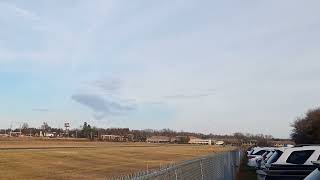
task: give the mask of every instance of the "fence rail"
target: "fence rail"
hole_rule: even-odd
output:
[[[194,180],[212,180],[210,179],[219,180],[232,180],[236,179],[237,171],[241,161],[241,151],[231,151],[233,152],[222,153],[218,153],[195,159],[185,161],[181,163],[177,164],[170,164],[160,169],[137,172],[137,173],[121,177],[114,179],[123,180],[147,180],[151,179],[162,180],[183,180],[187,179]]]

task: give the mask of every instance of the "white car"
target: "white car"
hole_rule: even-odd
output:
[[[248,150],[247,153],[248,158],[252,158],[254,157],[263,155],[267,150],[273,150],[276,148],[272,147],[256,147],[252,148],[249,152]]]
[[[276,162],[286,149],[290,148],[288,147],[282,147],[275,149],[275,150],[269,158],[264,161],[264,163],[262,163],[260,168],[263,169],[267,168],[265,167],[270,167],[271,164],[275,162]]]
[[[315,161],[320,160],[320,146],[301,146],[303,147],[298,147],[290,148],[286,149],[276,162],[273,163],[273,165],[313,165],[312,161]]]
[[[302,146],[300,147],[296,147],[285,149],[283,152],[279,150],[274,153],[276,161],[270,164],[266,164],[264,169],[256,171],[257,175],[257,179],[261,180],[270,179],[293,180],[300,180],[308,176],[311,172],[315,170],[315,167],[312,162],[315,161],[320,160],[320,146]],[[268,159],[273,161],[273,155]]]
[[[260,158],[264,158],[263,155],[265,155],[272,151],[274,151],[274,148],[272,147],[257,147],[255,148],[251,151],[250,152],[248,155],[248,161],[247,165],[251,167],[257,167],[257,162]]]
[[[269,152],[264,153],[261,157],[257,158],[256,161],[257,165],[256,168],[259,169],[265,165],[268,160],[275,152],[275,150],[272,150]]]

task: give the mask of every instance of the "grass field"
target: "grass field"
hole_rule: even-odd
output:
[[[37,140],[16,140],[0,139],[0,173],[1,179],[103,179],[108,177],[112,177],[130,173],[142,169],[153,168],[157,168],[161,165],[193,158],[195,157],[217,152],[228,151],[232,149],[231,147],[221,147],[201,145],[145,144],[147,143],[113,143],[99,142],[77,141]]]

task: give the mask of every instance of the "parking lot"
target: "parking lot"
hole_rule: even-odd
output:
[[[252,179],[265,180],[303,180],[301,179],[315,180],[320,179],[320,173],[319,169],[320,165],[320,145],[295,145],[297,146],[277,147],[254,147],[248,150],[242,166],[240,172],[240,176],[246,176]],[[241,179],[245,179],[242,177],[238,178]]]

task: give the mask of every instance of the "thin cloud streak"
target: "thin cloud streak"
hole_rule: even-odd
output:
[[[50,110],[46,108],[33,108],[32,111],[41,112],[49,112]]]
[[[164,98],[169,99],[194,99],[198,98],[207,97],[213,95],[216,90],[217,89],[209,89],[205,92],[196,94],[186,94],[180,93],[182,94],[176,94],[172,95],[164,96]]]
[[[175,94],[177,95],[164,96],[164,98],[173,99],[191,99],[205,97],[212,95],[210,94],[196,94],[192,95],[180,94]]]
[[[89,108],[94,111],[94,115],[95,119],[99,120],[104,118],[108,116],[121,115],[122,115],[129,111],[136,109],[135,105],[128,104],[124,105],[118,102],[114,102],[106,99],[101,96],[92,94],[76,94],[71,97],[71,99]]]
[[[121,86],[121,81],[118,79],[100,79],[89,83],[91,85],[97,88],[98,88],[104,92],[113,93],[117,92],[117,90],[118,92]]]
[[[13,12],[16,16],[22,17],[26,19],[28,19],[34,21],[39,21],[41,19],[40,16],[39,16],[34,12],[30,10],[23,8],[17,6],[10,3],[6,3],[0,2],[0,6],[2,6]]]

